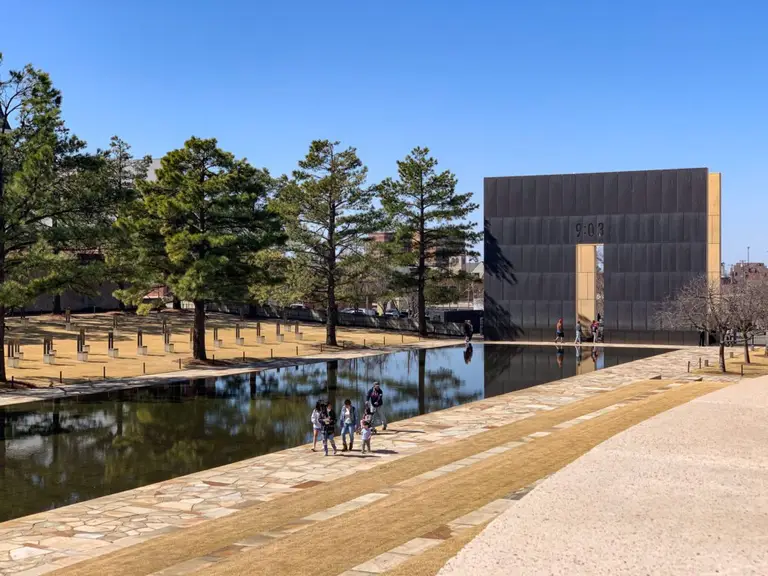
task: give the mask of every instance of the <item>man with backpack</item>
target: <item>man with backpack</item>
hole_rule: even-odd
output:
[[[374,410],[374,415],[378,415],[383,426],[383,430],[387,430],[387,422],[383,407],[383,392],[381,389],[379,382],[374,382],[373,386],[368,392],[366,398],[367,401]]]

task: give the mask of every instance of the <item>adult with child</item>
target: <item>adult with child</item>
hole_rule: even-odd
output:
[[[325,456],[328,456],[328,442],[330,442],[333,450],[333,454],[337,455],[337,448],[335,444],[334,438],[336,419],[336,415],[331,404],[325,404],[321,417],[321,421],[323,424],[323,445]]]
[[[341,409],[339,417],[343,446],[342,451],[352,451],[354,442],[354,434],[357,423],[357,414],[356,407],[353,406],[350,399],[346,399]],[[349,445],[347,445],[346,436],[349,435]]]
[[[383,430],[387,430],[387,423],[383,405],[383,392],[380,386],[379,382],[374,382],[372,387],[368,392],[366,398],[367,401],[373,409],[374,416],[378,415],[379,419],[383,426]]]

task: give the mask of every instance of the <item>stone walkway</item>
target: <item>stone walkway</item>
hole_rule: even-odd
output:
[[[699,356],[716,359],[716,349],[694,349],[681,350],[449,409],[392,424],[390,433],[377,435],[374,440],[375,453],[369,457],[325,457],[320,453],[313,453],[305,446],[266,455],[218,468],[0,524],[0,574],[41,574],[146,541],[152,538],[234,513],[248,507],[331,481],[442,445],[458,441],[486,431],[491,427],[502,426],[639,380],[661,376],[682,380],[703,378],[687,374],[688,362],[698,362]],[[326,512],[331,515],[374,501],[363,499]],[[704,378],[735,380],[734,376],[704,376]],[[371,500],[379,496],[366,495]]]
[[[768,376],[743,381],[664,412],[607,440],[542,483],[524,502],[501,515],[442,569],[441,576],[463,575],[554,574],[632,575],[637,574],[768,574],[768,500],[765,493],[768,474]]]

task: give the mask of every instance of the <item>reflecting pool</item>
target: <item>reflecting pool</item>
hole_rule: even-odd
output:
[[[0,408],[0,521],[82,501],[303,444],[311,440],[310,412],[318,399],[328,399],[338,408],[347,397],[360,408],[373,381],[381,382],[389,421],[395,421],[573,375],[579,370],[608,366],[660,353],[664,350],[601,349],[595,359],[590,348],[585,347],[579,360],[571,347],[561,354],[551,347],[537,348],[478,344],[470,351],[462,347],[403,352],[238,375]]]

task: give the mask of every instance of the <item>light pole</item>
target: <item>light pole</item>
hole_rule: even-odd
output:
[[[747,265],[749,265],[750,259],[750,246],[747,246]]]

